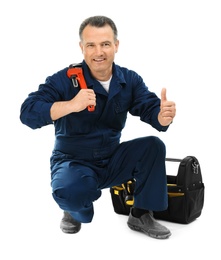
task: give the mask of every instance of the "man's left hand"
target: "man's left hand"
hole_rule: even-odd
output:
[[[176,112],[176,106],[174,102],[172,101],[168,101],[166,95],[166,90],[164,87],[161,92],[161,98],[160,111],[158,115],[158,119],[159,123],[163,126],[167,126],[172,123],[174,116],[175,118]]]

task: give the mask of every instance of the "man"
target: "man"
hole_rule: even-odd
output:
[[[134,206],[131,210],[127,224],[131,229],[143,232],[152,237],[162,239],[168,238],[171,234],[169,230],[154,219],[151,211],[160,211],[167,208],[167,192],[165,166],[165,144],[157,137],[151,136],[143,137],[120,143],[121,132],[124,127],[128,112],[160,131],[166,131],[173,120],[176,112],[175,103],[166,99],[166,89],[162,90],[160,100],[155,93],[150,92],[140,76],[135,72],[119,66],[114,63],[114,58],[119,46],[119,41],[117,37],[117,29],[113,21],[107,17],[101,16],[93,16],[83,21],[79,29],[80,47],[84,57],[82,64],[83,72],[88,89],[82,89],[73,86],[72,81],[67,75],[68,67],[47,78],[45,84],[40,84],[37,91],[30,93],[22,105],[20,118],[23,123],[34,129],[53,123],[55,128],[55,144],[51,158],[51,183],[54,199],[64,212],[60,227],[64,233],[77,233],[81,228],[81,223],[88,223],[92,221],[94,213],[93,208],[93,202],[101,196],[102,189],[123,183],[133,178],[137,181],[134,196]]]

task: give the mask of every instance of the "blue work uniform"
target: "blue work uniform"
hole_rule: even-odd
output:
[[[160,110],[160,100],[155,93],[149,91],[142,78],[135,72],[119,66],[113,63],[113,73],[108,93],[92,75],[85,61],[82,61],[82,68],[88,88],[93,89],[96,95],[96,102],[95,111],[91,112],[86,109],[82,111],[69,114],[55,121],[50,118],[50,109],[54,102],[72,100],[79,91],[79,87],[74,87],[71,80],[67,75],[68,67],[63,69],[47,78],[44,84],[40,84],[38,90],[29,94],[21,106],[20,120],[32,129],[40,128],[50,124],[54,124],[55,130],[55,142],[51,157],[51,184],[53,197],[61,209],[67,211],[77,220],[83,223],[91,222],[94,214],[93,202],[101,196],[102,189],[123,183],[133,178],[137,181],[134,197],[136,207],[156,211],[167,209],[167,194],[165,164],[165,145],[158,137],[152,136],[141,137],[128,141],[120,142],[121,132],[125,125],[128,111],[132,116],[139,116],[142,121],[149,124],[159,131],[166,131],[168,127],[162,126],[158,121],[158,114]]]

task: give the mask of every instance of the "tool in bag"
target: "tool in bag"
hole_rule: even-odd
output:
[[[110,189],[112,201],[114,207],[114,211],[119,214],[128,215],[129,215],[130,209],[133,205],[134,204],[134,200],[133,195],[135,187],[135,180],[129,180],[129,181],[120,185],[111,187]]]
[[[76,87],[80,86],[81,89],[87,89],[86,81],[85,81],[82,68],[81,63],[74,63],[76,64],[71,64],[67,72],[67,76],[71,79],[74,87]],[[95,108],[92,104],[91,106],[88,106],[88,111],[92,112],[93,110],[94,112]]]
[[[186,156],[184,159],[166,158],[166,162],[174,162],[179,164],[177,175],[167,175],[168,203],[168,207],[165,211],[152,212],[155,218],[169,221],[183,224],[187,224],[191,222],[197,218],[201,215],[204,204],[204,197],[205,187],[202,178],[201,170],[200,165],[196,157],[192,156]],[[113,206],[116,213],[125,215],[129,215],[130,209],[133,205],[133,199],[132,199],[134,190],[137,181],[133,180],[125,184],[111,187],[110,189],[112,201]],[[130,201],[131,203],[127,203],[128,194],[130,197]],[[126,190],[126,187],[132,185],[132,188]]]

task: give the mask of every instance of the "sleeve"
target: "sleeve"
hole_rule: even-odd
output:
[[[141,121],[146,122],[159,131],[165,131],[167,130],[169,126],[163,126],[159,123],[158,119],[158,115],[160,111],[160,98],[153,92],[149,91],[148,87],[145,84],[143,80],[139,75],[134,72],[133,77],[131,81],[133,85],[132,87],[133,95],[133,101],[132,106],[130,110],[130,113],[135,116],[139,116]]]
[[[54,102],[64,100],[65,92],[65,86],[67,86],[69,80],[64,72],[61,72],[47,78],[44,84],[40,84],[38,90],[29,94],[28,96],[24,101],[21,106],[20,115],[20,119],[22,123],[28,126],[33,129],[41,128],[42,127],[53,123],[50,114],[50,109]]]

